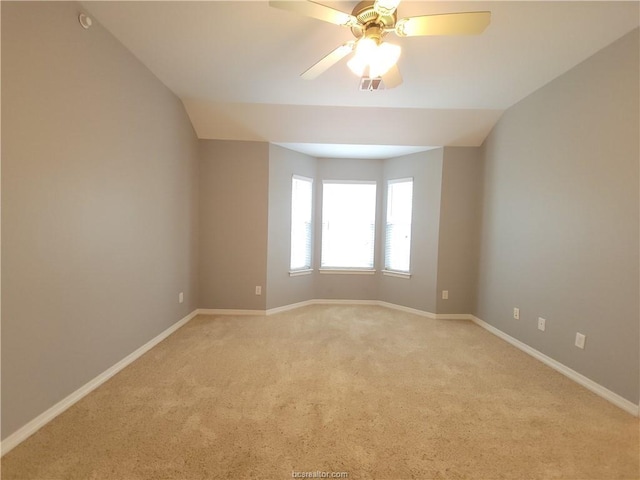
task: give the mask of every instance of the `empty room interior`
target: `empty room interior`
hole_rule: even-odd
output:
[[[413,1],[315,2],[297,1],[168,1],[1,1],[1,472],[3,479],[212,479],[216,478],[541,479],[640,479],[640,4],[636,1]]]

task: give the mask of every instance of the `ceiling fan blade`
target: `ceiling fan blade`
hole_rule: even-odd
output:
[[[273,7],[294,12],[303,15],[331,23],[343,26],[353,26],[358,25],[358,19],[352,15],[332,8],[312,1],[270,1],[269,5]]]
[[[344,44],[338,47],[318,62],[301,74],[301,77],[306,80],[310,80],[314,79],[327,70],[340,60],[353,51],[355,44],[355,40]]]
[[[468,12],[430,15],[411,17],[398,20],[396,24],[396,34],[400,36],[448,35],[472,35],[482,33],[489,24],[491,19],[491,12],[487,11],[481,11],[479,12]]]
[[[394,88],[399,85],[404,81],[396,64],[390,68],[388,72],[381,76],[383,81],[385,89],[389,89]]]

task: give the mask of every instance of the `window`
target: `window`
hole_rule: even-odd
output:
[[[410,273],[410,259],[412,212],[413,178],[393,180],[388,181],[386,226],[385,231],[385,270],[395,272]]]
[[[376,204],[376,182],[350,182],[324,181],[323,186],[321,268],[326,269],[361,269],[372,270],[374,266],[375,228]]]
[[[290,271],[302,271],[311,269],[312,229],[312,188],[313,180],[309,178],[293,175],[292,180],[291,235],[291,248]]]

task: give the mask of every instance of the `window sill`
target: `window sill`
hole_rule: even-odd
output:
[[[313,273],[313,269],[303,269],[301,270],[297,270],[289,271],[289,276],[291,277],[298,276],[309,275]]]
[[[400,278],[409,279],[411,278],[411,273],[407,272],[400,272],[396,271],[382,270],[383,275],[388,276]]]
[[[320,268],[319,272],[322,274],[347,274],[368,275],[372,275],[376,273],[375,269],[342,268]]]

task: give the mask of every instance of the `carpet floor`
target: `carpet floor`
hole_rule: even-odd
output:
[[[639,420],[614,406],[470,322],[450,320],[432,320],[379,306],[310,306],[266,317],[198,316],[2,458],[2,479],[286,479],[312,472],[331,478],[346,473],[349,479],[639,479]]]

